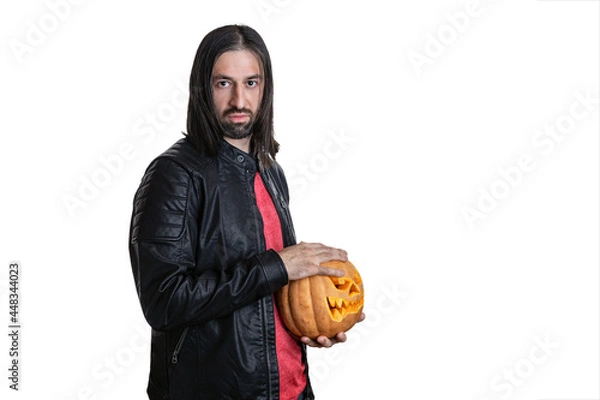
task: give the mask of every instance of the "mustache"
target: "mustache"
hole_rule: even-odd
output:
[[[231,114],[244,114],[253,115],[252,111],[248,109],[244,108],[240,109],[236,108],[230,108],[223,113],[223,116],[227,116]]]

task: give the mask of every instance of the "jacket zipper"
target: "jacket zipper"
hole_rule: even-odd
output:
[[[279,202],[281,209],[281,214],[285,219],[288,226],[292,225],[291,224],[290,218],[288,214],[287,205],[283,196],[279,194],[275,184],[272,181],[270,176],[266,173],[264,173],[265,178],[264,180],[268,189],[272,194],[273,200]]]
[[[268,317],[266,312],[267,308],[267,301],[266,296],[263,300],[262,312],[263,314],[263,336],[265,343],[265,353],[267,365],[267,388],[269,395],[272,389],[271,368],[271,362],[269,353],[269,349],[267,337],[267,329],[268,329],[266,321]]]
[[[186,327],[183,331],[177,343],[174,351],[172,357],[172,363],[177,365],[178,361],[178,356],[189,328],[190,327]]]

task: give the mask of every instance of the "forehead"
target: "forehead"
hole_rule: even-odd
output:
[[[262,71],[261,64],[255,54],[247,50],[236,50],[225,52],[218,57],[214,65],[212,73],[213,77],[220,75],[235,78],[244,78],[250,76],[261,75]]]

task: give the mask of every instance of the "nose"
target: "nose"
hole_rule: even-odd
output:
[[[242,109],[245,108],[245,102],[244,97],[243,86],[241,85],[235,85],[231,93],[231,99],[230,97],[229,105],[238,109]]]

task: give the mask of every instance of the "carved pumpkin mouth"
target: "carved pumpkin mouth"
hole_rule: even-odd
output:
[[[352,300],[348,300],[337,297],[329,296],[328,295],[327,299],[330,315],[332,319],[339,322],[349,314],[353,314],[359,311],[363,304],[363,299]]]
[[[329,276],[329,278],[342,297],[334,296],[328,296],[326,297],[329,308],[329,312],[332,319],[339,322],[349,314],[357,313],[363,305],[364,299],[360,296],[361,290],[357,284],[361,283],[359,275],[355,274],[354,278],[350,279],[342,277]]]

